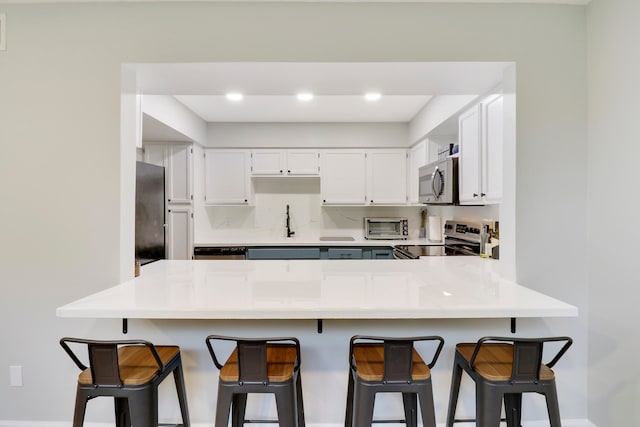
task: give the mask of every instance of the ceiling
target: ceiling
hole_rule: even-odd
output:
[[[137,73],[139,89],[144,94],[173,96],[206,122],[409,122],[435,95],[459,95],[482,94],[500,83],[504,69],[511,63],[503,62],[419,62],[371,63],[334,63],[236,62],[223,63],[132,64]],[[314,98],[306,103],[295,98],[298,92],[314,93]],[[245,96],[241,101],[229,101],[224,94],[237,91]],[[364,94],[369,92],[381,93],[381,98],[376,101],[365,101]]]
[[[389,3],[396,2],[435,3],[526,3],[549,4],[565,4],[584,5],[589,4],[592,0],[342,0],[338,1],[334,0],[279,0],[287,2],[319,2],[323,3],[330,2],[385,2]],[[108,2],[116,3],[137,2],[189,1],[194,0],[63,0],[0,0],[0,4],[5,3],[90,3],[99,2],[103,3]],[[198,0],[202,2],[226,2],[230,0]],[[234,0],[250,2],[256,1],[267,2],[274,0]]]

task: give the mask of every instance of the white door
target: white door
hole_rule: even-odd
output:
[[[503,96],[498,96],[487,101],[484,105],[485,110],[484,119],[485,124],[484,145],[484,152],[482,168],[483,172],[483,186],[484,196],[486,203],[500,203],[502,199],[503,181],[503,136],[504,132],[503,107]]]
[[[187,260],[192,259],[192,210],[190,206],[170,206],[167,212],[168,223],[167,232],[167,258],[173,260]]]
[[[170,203],[191,203],[192,199],[191,180],[192,148],[188,145],[169,145],[166,152],[167,158],[167,167],[166,172],[167,178],[166,182],[167,194],[167,201]]]
[[[321,195],[323,204],[364,204],[366,195],[366,161],[365,152],[361,150],[337,150],[333,151],[326,151],[321,154]]]
[[[250,153],[248,150],[205,150],[205,204],[250,204],[250,179],[249,175]]]
[[[481,193],[480,189],[481,181],[480,165],[481,161],[481,107],[479,104],[460,116],[459,121],[459,195],[461,204],[477,204],[481,203]]]
[[[287,150],[287,164],[286,171],[288,175],[295,176],[319,176],[319,155],[318,151],[312,150]]]
[[[419,168],[427,163],[427,141],[425,140],[416,145],[409,150],[409,155],[407,173],[407,198],[409,203],[419,203]]]
[[[368,152],[368,166],[369,186],[367,190],[367,202],[372,205],[379,204],[406,204],[407,200],[407,171],[407,154],[406,150],[372,150]]]
[[[282,176],[285,172],[285,152],[278,150],[257,150],[252,152],[251,156],[252,158],[252,168],[251,166],[252,175],[257,176]]]

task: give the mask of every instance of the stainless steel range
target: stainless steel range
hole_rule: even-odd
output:
[[[394,257],[398,259],[417,259],[424,256],[459,256],[463,255],[472,256],[479,256],[481,246],[487,238],[482,222],[447,220],[444,226],[444,245],[431,246],[429,245],[398,245],[394,246]]]

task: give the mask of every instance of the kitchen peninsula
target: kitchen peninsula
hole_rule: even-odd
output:
[[[58,308],[57,315],[61,317],[166,319],[462,319],[485,318],[572,317],[578,314],[576,307],[504,279],[494,271],[494,262],[476,257],[431,257],[423,260],[307,260],[231,261],[214,260],[178,261],[163,260],[144,266],[140,276]]]

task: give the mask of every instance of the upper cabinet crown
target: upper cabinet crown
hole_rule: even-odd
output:
[[[503,98],[500,94],[486,98],[477,105],[468,110],[459,117],[459,148],[460,152],[459,169],[460,204],[487,204],[500,203],[502,198],[502,180],[503,122]]]
[[[251,173],[253,177],[266,176],[319,176],[319,154],[317,150],[307,150],[303,149],[285,150],[266,149],[264,150],[253,150],[251,154],[252,160]]]

